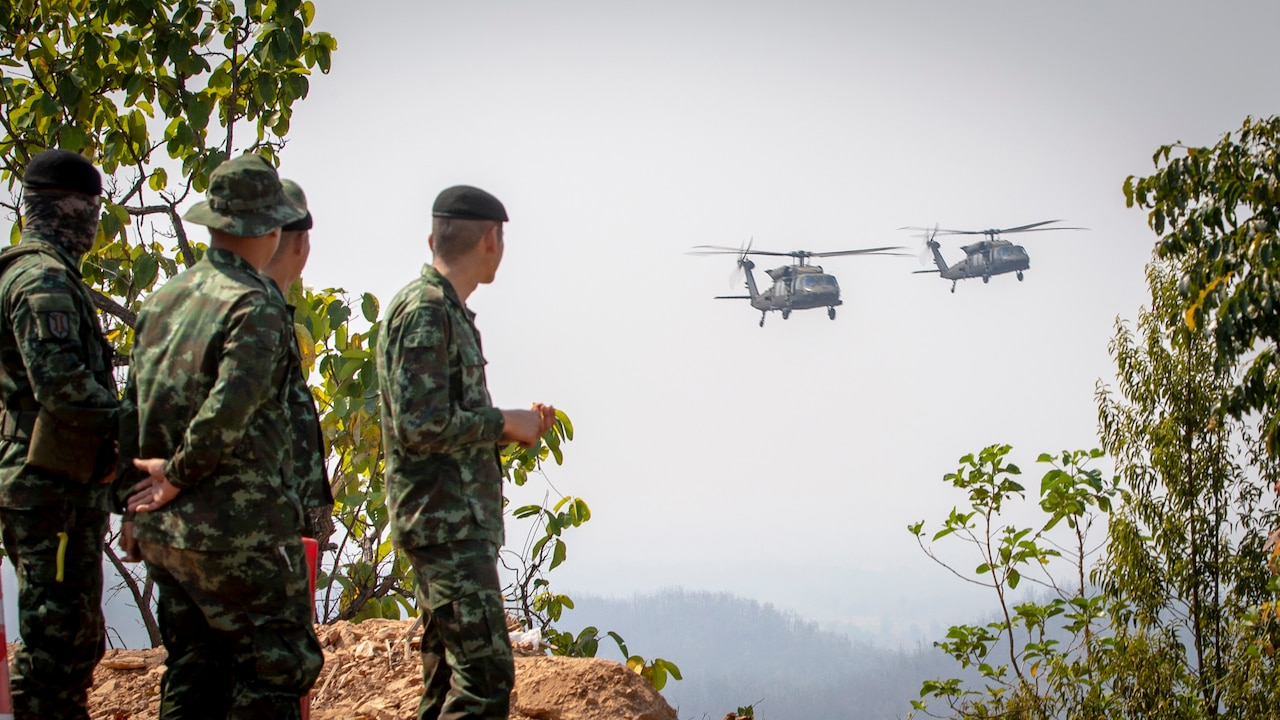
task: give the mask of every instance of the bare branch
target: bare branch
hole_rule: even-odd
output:
[[[105,553],[132,596],[138,609],[148,635],[148,639],[153,648],[160,647],[162,640],[158,624],[151,609],[149,599],[139,586],[137,579],[132,572],[117,555],[113,546],[109,542],[104,545]]]
[[[130,200],[134,195],[139,193],[147,179],[145,174],[141,174],[137,181],[125,196],[124,195],[117,204],[122,205]]]
[[[181,219],[176,210],[176,206],[170,205],[168,209],[172,224],[184,264],[189,268],[195,265],[196,259],[192,248]]]
[[[172,208],[166,205],[151,205],[149,206],[129,206],[124,208],[129,215],[139,217],[155,214],[171,214]]]
[[[95,304],[99,309],[120,320],[132,328],[136,326],[137,318],[137,314],[117,302],[94,288],[90,288]]]

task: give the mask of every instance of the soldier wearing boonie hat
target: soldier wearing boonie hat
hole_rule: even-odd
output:
[[[211,175],[207,197],[183,217],[210,229],[210,247],[201,260],[150,295],[138,315],[122,433],[120,494],[134,517],[128,554],[141,554],[157,587],[162,637],[168,654],[161,684],[161,718],[195,710],[203,717],[298,718],[300,698],[311,688],[324,660],[311,622],[312,605],[301,537],[302,519],[297,497],[288,487],[289,417],[286,399],[292,365],[292,319],[270,282],[258,273],[276,251],[282,226],[307,215],[287,199],[274,168],[258,155],[243,155],[220,165]]]
[[[264,157],[254,154],[246,154],[221,164],[211,175],[206,200],[197,203],[182,217],[186,220],[237,237],[259,237],[305,217],[307,212],[290,202],[275,170]]]
[[[531,448],[556,420],[553,407],[535,403],[530,410],[500,410],[493,406],[487,387],[480,337],[465,301],[478,285],[492,282],[504,253],[503,224],[509,219],[502,203],[491,194],[471,186],[454,186],[441,192],[433,205],[432,233],[428,240],[434,257],[415,280],[397,294],[385,311],[377,358],[392,542],[410,558],[417,582],[417,599],[424,623],[421,650],[424,688],[418,718],[458,717],[506,720],[515,671],[495,561],[503,541],[502,480],[497,448],[513,442]]]
[[[94,667],[105,651],[105,629],[101,607],[103,544],[108,522],[108,488],[100,482],[114,469],[119,400],[112,369],[112,351],[103,336],[93,299],[79,272],[80,260],[93,244],[98,228],[102,190],[101,175],[87,159],[66,150],[46,150],[32,157],[23,174],[23,210],[21,243],[0,253],[0,426],[0,521],[4,548],[18,578],[18,624],[22,642],[13,654],[12,697],[16,717],[88,719],[86,701]]]
[[[325,548],[334,528],[332,517],[334,501],[325,462],[327,452],[319,417],[302,365],[302,357],[295,332],[290,346],[293,367],[290,371],[288,404],[292,429],[290,486],[298,498],[304,511],[304,525],[303,536],[317,540],[320,548]],[[305,217],[283,226],[277,251],[263,271],[283,303],[291,285],[299,280],[310,254],[310,233],[313,223],[302,188],[293,180],[281,179],[286,197],[298,208],[307,211]],[[295,316],[296,309],[289,305],[288,310],[291,319]]]

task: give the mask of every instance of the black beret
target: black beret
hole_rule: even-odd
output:
[[[76,153],[59,149],[44,150],[34,156],[29,163],[23,176],[23,186],[25,190],[74,192],[96,196],[102,194],[102,183],[100,174],[90,161]]]
[[[458,185],[443,190],[435,200],[432,213],[434,217],[486,220],[508,222],[508,216],[502,203],[490,193],[472,186]]]

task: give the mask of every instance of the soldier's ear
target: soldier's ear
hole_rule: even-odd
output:
[[[501,241],[498,225],[495,224],[487,229],[484,233],[481,240],[486,254],[493,254],[499,252]]]

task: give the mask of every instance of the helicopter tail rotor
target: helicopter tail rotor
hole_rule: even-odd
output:
[[[918,257],[920,265],[927,267],[933,264],[933,257],[932,252],[938,245],[935,238],[940,228],[935,224],[935,228],[919,228],[923,231],[920,236],[923,242]],[[929,270],[921,272],[934,272],[937,270]]]
[[[746,268],[755,266],[748,257],[753,243],[753,236],[740,250],[738,254],[738,260],[734,269],[730,275],[730,284],[734,289],[741,287],[745,284],[745,276]]]

